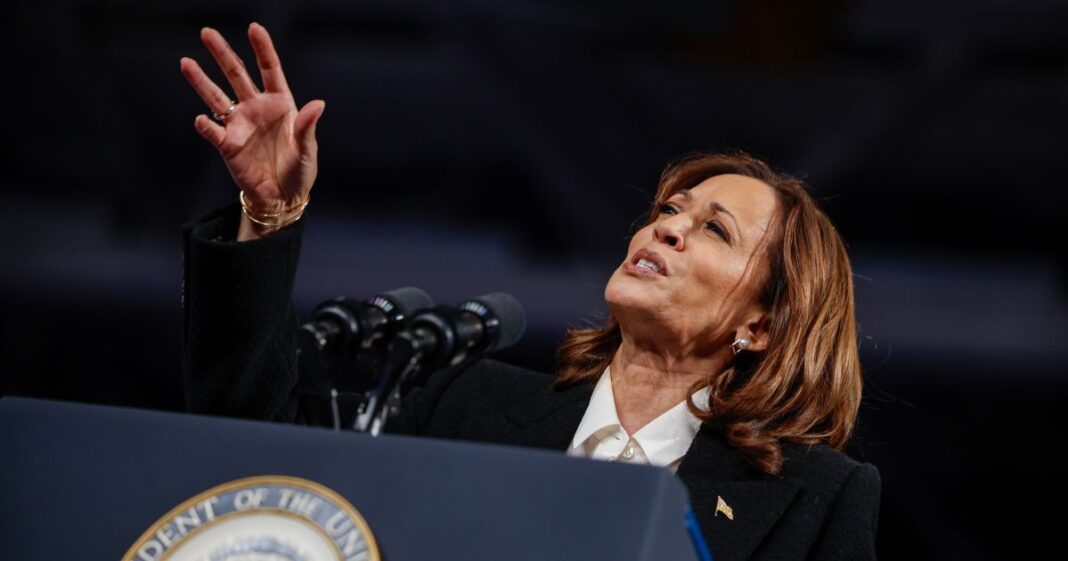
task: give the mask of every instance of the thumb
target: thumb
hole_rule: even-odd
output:
[[[325,109],[325,102],[321,100],[312,100],[303,106],[299,111],[294,123],[294,136],[302,156],[314,153],[317,147],[315,135],[317,123]]]

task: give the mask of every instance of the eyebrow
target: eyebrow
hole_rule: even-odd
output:
[[[730,212],[727,208],[718,202],[712,202],[709,206],[713,212],[722,212],[730,216],[734,222],[739,240],[741,240],[742,234],[742,230],[734,214]],[[691,189],[683,188],[677,191],[674,195],[679,195],[688,200],[692,199]]]

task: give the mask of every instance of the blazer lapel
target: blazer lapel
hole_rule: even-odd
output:
[[[690,501],[715,561],[740,561],[750,558],[769,531],[790,506],[801,486],[797,480],[763,474],[748,464],[736,450],[728,444],[718,428],[706,423],[702,427],[679,467],[677,474],[687,486],[690,494]]]
[[[520,429],[515,436],[515,444],[536,447],[566,450],[584,414],[593,390],[590,385],[580,383],[561,390],[552,389],[545,392],[539,392],[512,407],[507,414],[509,418]]]
[[[790,506],[801,486],[797,480],[763,474],[748,464],[736,450],[728,444],[717,427],[705,422],[679,466],[677,474],[689,490],[690,502],[715,561],[743,561],[752,555],[770,530]],[[534,447],[566,450],[585,412],[593,390],[590,384],[578,384],[564,389],[539,392],[511,407],[506,414],[510,422],[516,425],[514,444]]]

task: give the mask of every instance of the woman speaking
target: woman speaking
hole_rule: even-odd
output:
[[[570,331],[561,345],[555,378],[485,359],[441,372],[407,397],[408,407],[386,427],[394,432],[554,449],[576,456],[662,466],[674,471],[689,490],[692,506],[717,560],[766,559],[873,559],[880,490],[878,471],[839,452],[854,430],[862,393],[850,265],[839,234],[796,178],[773,172],[766,164],[745,154],[692,154],[664,170],[648,220],[631,238],[625,259],[611,275],[604,294],[611,320],[599,328]],[[306,206],[317,174],[316,125],[326,105],[317,99],[297,108],[267,30],[255,23],[247,30],[262,78],[262,91],[218,31],[204,28],[200,37],[224,72],[236,100],[211,81],[193,59],[181,59],[181,70],[212,114],[196,116],[195,129],[218,149],[238,187],[238,203],[216,211],[186,228],[184,303],[187,349],[187,402],[192,411],[265,419],[314,422],[314,412],[300,406],[295,355],[297,325],[291,297]]]

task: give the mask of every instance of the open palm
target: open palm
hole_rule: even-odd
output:
[[[205,115],[196,116],[195,129],[219,150],[233,178],[251,205],[266,212],[293,206],[307,200],[317,173],[317,145],[315,137],[315,127],[325,107],[321,100],[311,101],[298,110],[283,74],[279,59],[266,29],[255,23],[250,25],[248,35],[255,52],[264,88],[261,92],[250,78],[244,64],[221,35],[213,29],[203,28],[201,38],[223,71],[237,98],[235,102],[207,76],[195,60],[183,57],[180,64],[181,71],[215,116],[220,117],[221,125]]]

